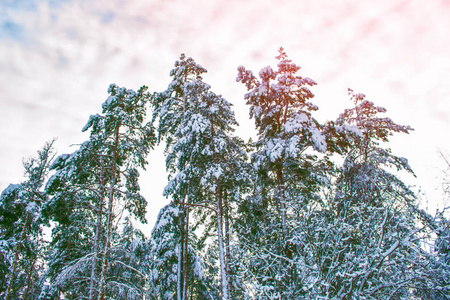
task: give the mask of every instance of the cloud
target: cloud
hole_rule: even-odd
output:
[[[425,143],[432,149],[434,145],[450,148],[448,139],[443,139],[436,127],[449,129],[450,110],[448,104],[450,68],[450,23],[448,2],[419,0],[407,1],[327,1],[249,0],[207,1],[89,0],[44,1],[5,1],[0,8],[0,136],[2,143],[0,150],[0,190],[21,178],[20,162],[22,157],[32,156],[45,141],[57,136],[59,140],[56,147],[62,151],[74,151],[67,146],[87,138],[80,131],[90,114],[98,112],[106,94],[107,87],[112,82],[135,89],[146,83],[154,91],[164,90],[169,81],[169,72],[181,52],[191,56],[210,71],[205,78],[217,93],[221,93],[233,103],[240,123],[245,125],[238,132],[245,134],[244,129],[252,125],[242,98],[245,88],[235,83],[236,67],[241,64],[256,72],[265,65],[274,65],[278,47],[284,46],[292,60],[301,65],[303,74],[316,80],[319,84],[314,90],[323,120],[333,118],[349,104],[346,89],[350,87],[365,94],[376,103],[387,107],[390,115],[400,123],[412,124],[418,131],[411,136],[412,144]],[[408,157],[410,149],[404,149],[404,155]],[[422,154],[418,153],[411,152],[415,158]]]

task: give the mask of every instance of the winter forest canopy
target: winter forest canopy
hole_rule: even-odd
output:
[[[255,125],[257,135],[255,140],[244,141],[233,133],[238,125],[230,103],[212,90],[202,77],[206,70],[191,58],[181,55],[170,74],[171,80],[164,92],[152,92],[145,86],[136,91],[111,84],[101,112],[91,116],[83,129],[90,137],[72,153],[56,156],[52,141],[47,143],[36,156],[24,162],[26,180],[19,184],[11,184],[0,195],[0,291],[3,299],[283,299],[450,299],[450,225],[445,210],[431,215],[418,207],[418,197],[398,175],[415,176],[406,159],[391,152],[388,141],[391,135],[408,133],[413,128],[398,124],[386,116],[386,109],[368,100],[365,95],[349,90],[349,107],[334,120],[322,124],[314,117],[318,107],[314,101],[315,81],[300,74],[300,67],[290,60],[284,50],[280,47],[276,67],[263,67],[258,75],[242,66],[238,67],[236,81],[244,85],[248,92],[243,96]],[[156,145],[164,145],[168,181],[163,193],[171,202],[161,209],[152,232],[143,232],[137,228],[145,222],[147,200],[140,193],[139,171],[153,171],[147,160]]]

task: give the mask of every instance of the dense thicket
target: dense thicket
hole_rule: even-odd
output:
[[[206,70],[191,58],[181,55],[170,75],[172,79],[165,91],[151,94],[145,86],[137,92],[111,84],[101,113],[92,116],[82,131],[90,131],[89,139],[71,154],[65,154],[54,159],[53,143],[47,143],[35,158],[24,162],[26,181],[4,189],[0,197],[0,292],[4,299],[371,299],[450,299],[450,224],[445,209],[433,216],[418,207],[418,198],[399,177],[399,172],[414,174],[406,159],[393,154],[388,145],[390,135],[411,132],[411,127],[397,124],[385,115],[386,110],[349,89],[351,107],[333,120],[321,124],[315,116],[317,109],[312,90],[317,82],[300,74],[300,67],[291,61],[281,47],[277,67],[264,67],[257,76],[242,66],[238,68],[237,81],[245,85],[248,91],[244,96],[256,129],[256,140],[246,143],[233,134],[237,124],[230,102],[214,92],[202,78]],[[168,181],[163,193],[171,202],[161,209],[151,234],[137,229],[145,220],[147,201],[140,193],[139,178],[139,171],[145,170],[151,150],[157,143],[164,143]],[[42,232],[45,227],[52,230],[47,239]]]

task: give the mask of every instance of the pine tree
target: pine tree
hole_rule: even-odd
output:
[[[43,183],[48,173],[49,164],[53,158],[53,141],[45,145],[36,158],[32,158],[24,162],[26,180],[20,184],[11,184],[2,193],[0,197],[0,242],[2,261],[2,271],[1,290],[5,300],[12,299],[34,299],[39,292],[39,283],[43,274],[43,254],[45,247],[45,243],[43,239],[43,226],[47,224],[41,215],[42,206],[49,200],[42,190]]]
[[[410,208],[414,206],[415,195],[393,172],[404,170],[413,174],[406,159],[393,155],[389,148],[382,147],[380,143],[387,142],[390,135],[399,132],[407,133],[412,130],[409,126],[398,125],[388,118],[379,117],[378,114],[387,111],[367,100],[363,94],[355,94],[349,90],[355,108],[345,110],[335,123],[335,130],[341,137],[345,136],[351,143],[336,182],[334,196],[308,221],[316,226],[305,233],[307,245],[316,245],[309,267],[316,273],[316,282],[308,288],[308,298],[359,299],[411,299],[418,287],[431,280],[428,257],[421,245],[423,226]]]
[[[147,87],[142,87],[138,92],[112,85],[108,89],[110,95],[102,105],[103,113],[91,116],[83,131],[91,129],[90,139],[81,145],[79,149],[70,155],[61,155],[51,168],[56,171],[47,184],[47,192],[53,196],[47,208],[48,217],[56,222],[52,243],[55,249],[50,262],[53,286],[61,289],[73,299],[81,295],[88,295],[89,299],[104,299],[117,288],[121,289],[123,285],[111,279],[108,275],[115,267],[115,262],[111,261],[111,254],[114,244],[120,218],[124,212],[144,223],[145,221],[146,200],[140,195],[138,181],[139,175],[138,168],[145,168],[147,154],[154,144],[153,128],[146,118],[147,103],[153,97],[147,91]]]
[[[211,221],[215,221],[214,226],[203,225],[207,228],[215,227],[219,253],[221,285],[221,294],[223,299],[230,299],[225,246],[223,212],[225,193],[234,194],[240,182],[244,181],[241,170],[244,164],[245,154],[241,148],[242,142],[230,134],[234,131],[232,126],[237,125],[234,115],[230,108],[231,104],[221,97],[210,91],[210,86],[203,82],[201,75],[207,71],[199,65],[192,59],[182,55],[171,72],[173,79],[166,91],[159,94],[154,105],[155,109],[154,118],[158,120],[158,130],[160,139],[166,138],[166,146],[167,156],[166,163],[168,171],[174,176],[169,182],[165,190],[165,196],[170,195],[182,210],[184,215],[181,219],[182,259],[182,280],[178,279],[183,295],[177,295],[179,299],[187,299],[188,292],[187,258],[188,254],[190,230],[189,212],[195,208],[200,215],[209,215]]]
[[[319,159],[317,155],[327,150],[326,142],[320,125],[312,113],[319,108],[310,101],[314,96],[308,87],[317,84],[312,79],[296,74],[301,69],[288,58],[283,48],[279,49],[278,68],[275,72],[271,67],[263,68],[259,73],[260,81],[251,72],[243,67],[239,67],[237,81],[245,84],[249,92],[244,96],[250,108],[250,117],[254,118],[258,136],[252,158],[254,169],[254,188],[252,194],[240,208],[242,215],[240,238],[242,247],[249,253],[247,277],[257,296],[278,299],[301,297],[296,291],[300,291],[302,284],[299,280],[296,265],[300,263],[297,259],[296,233],[294,229],[302,218],[307,206],[317,200],[316,192],[321,185],[320,176],[327,168],[322,169],[326,162]]]

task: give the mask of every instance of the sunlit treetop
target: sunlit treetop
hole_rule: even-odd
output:
[[[387,117],[379,117],[378,114],[388,111],[383,107],[375,106],[374,103],[366,99],[366,95],[359,93],[354,93],[353,89],[348,89],[348,92],[354,105],[354,107],[350,109],[346,109],[339,117],[336,122],[337,125],[348,125],[355,126],[359,130],[361,135],[363,136],[367,144],[370,140],[376,145],[378,141],[388,142],[388,137],[393,135],[393,133],[398,132],[408,133],[414,129],[409,126],[401,125],[397,124]]]
[[[311,146],[320,151],[325,151],[326,146],[320,131],[320,126],[310,113],[319,109],[311,100],[314,96],[309,87],[317,84],[313,79],[297,74],[301,68],[290,60],[283,48],[279,48],[279,55],[275,57],[278,61],[276,72],[269,66],[260,70],[258,80],[251,71],[242,66],[238,67],[238,75],[236,80],[246,85],[248,92],[244,97],[250,108],[250,118],[254,118],[258,133],[261,138],[274,138],[278,150],[284,148],[283,152],[290,151],[285,155],[292,156],[305,148]],[[285,140],[288,144],[282,144],[275,139]],[[279,155],[269,155],[272,157],[284,155],[278,151]]]

